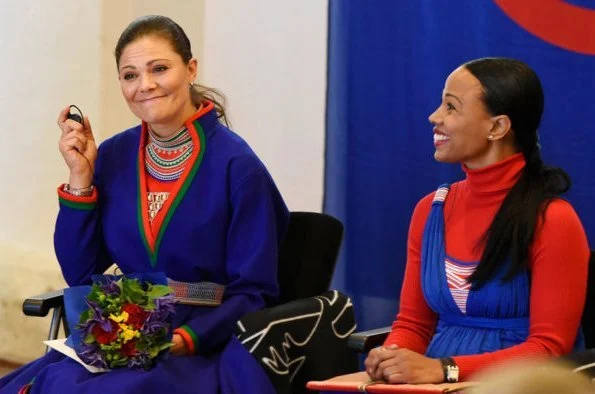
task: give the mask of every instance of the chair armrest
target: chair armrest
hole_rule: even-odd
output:
[[[355,350],[356,352],[365,353],[369,352],[374,347],[382,345],[387,337],[391,330],[391,326],[382,327],[382,328],[359,332],[350,335],[348,339],[347,346],[351,349]]]
[[[63,305],[63,289],[60,290],[46,293],[29,298],[25,299],[22,309],[24,314],[30,316],[35,316],[42,317],[47,316],[49,310],[59,307]]]

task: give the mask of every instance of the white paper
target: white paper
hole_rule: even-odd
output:
[[[44,344],[74,360],[86,368],[89,372],[94,373],[107,372],[111,370],[92,366],[86,364],[79,358],[74,349],[66,345],[66,338],[62,338],[60,339],[43,341]]]

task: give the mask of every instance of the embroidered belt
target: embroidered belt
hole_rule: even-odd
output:
[[[211,282],[179,282],[168,278],[168,286],[172,289],[174,297],[174,301],[181,304],[207,306],[219,306],[221,303],[225,288],[226,286]]]
[[[526,330],[529,326],[529,317],[511,318],[490,318],[467,316],[460,316],[449,314],[441,314],[438,319],[449,325],[477,328],[497,329],[520,330]]]

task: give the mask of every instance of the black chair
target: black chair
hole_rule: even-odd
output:
[[[339,375],[358,371],[357,355],[346,346],[347,338],[356,328],[353,306],[350,299],[337,291],[328,291],[334,271],[342,239],[343,229],[341,222],[329,215],[305,212],[292,212],[288,230],[280,251],[279,278],[281,293],[281,305],[251,313],[239,320],[237,331],[238,338],[253,356],[260,362],[279,393],[313,393],[304,387],[309,380],[323,380]]]
[[[328,290],[330,286],[343,236],[343,226],[340,221],[329,215],[310,212],[292,212],[287,232],[279,252],[278,278],[281,292],[280,297],[280,304],[302,298],[316,296]]]
[[[310,212],[292,212],[287,232],[279,252],[278,276],[280,287],[280,301],[278,305],[248,314],[239,321],[236,332],[240,341],[262,365],[279,394],[306,393],[305,383],[310,380],[324,380],[337,375],[354,372],[358,369],[357,355],[347,348],[347,338],[356,329],[355,318],[350,298],[336,291],[328,291],[334,271],[343,233],[343,224],[333,216]],[[63,307],[63,290],[27,298],[23,304],[23,312],[30,316],[45,316],[53,309],[49,339],[57,338],[61,322],[68,336],[68,329]]]
[[[595,349],[595,250],[591,250],[588,269],[587,290],[586,300],[581,321],[581,325],[585,340],[585,345],[586,349]],[[348,340],[348,346],[357,352],[366,353],[373,348],[383,344],[392,327],[383,327],[377,329],[359,332],[350,336]]]

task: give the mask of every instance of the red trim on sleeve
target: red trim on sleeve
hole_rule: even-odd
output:
[[[192,333],[188,332],[186,328],[188,326],[184,326],[182,327],[176,328],[173,332],[174,334],[178,334],[183,337],[182,338],[190,354],[194,354],[196,350],[195,343],[194,339],[195,335],[192,331]]]

